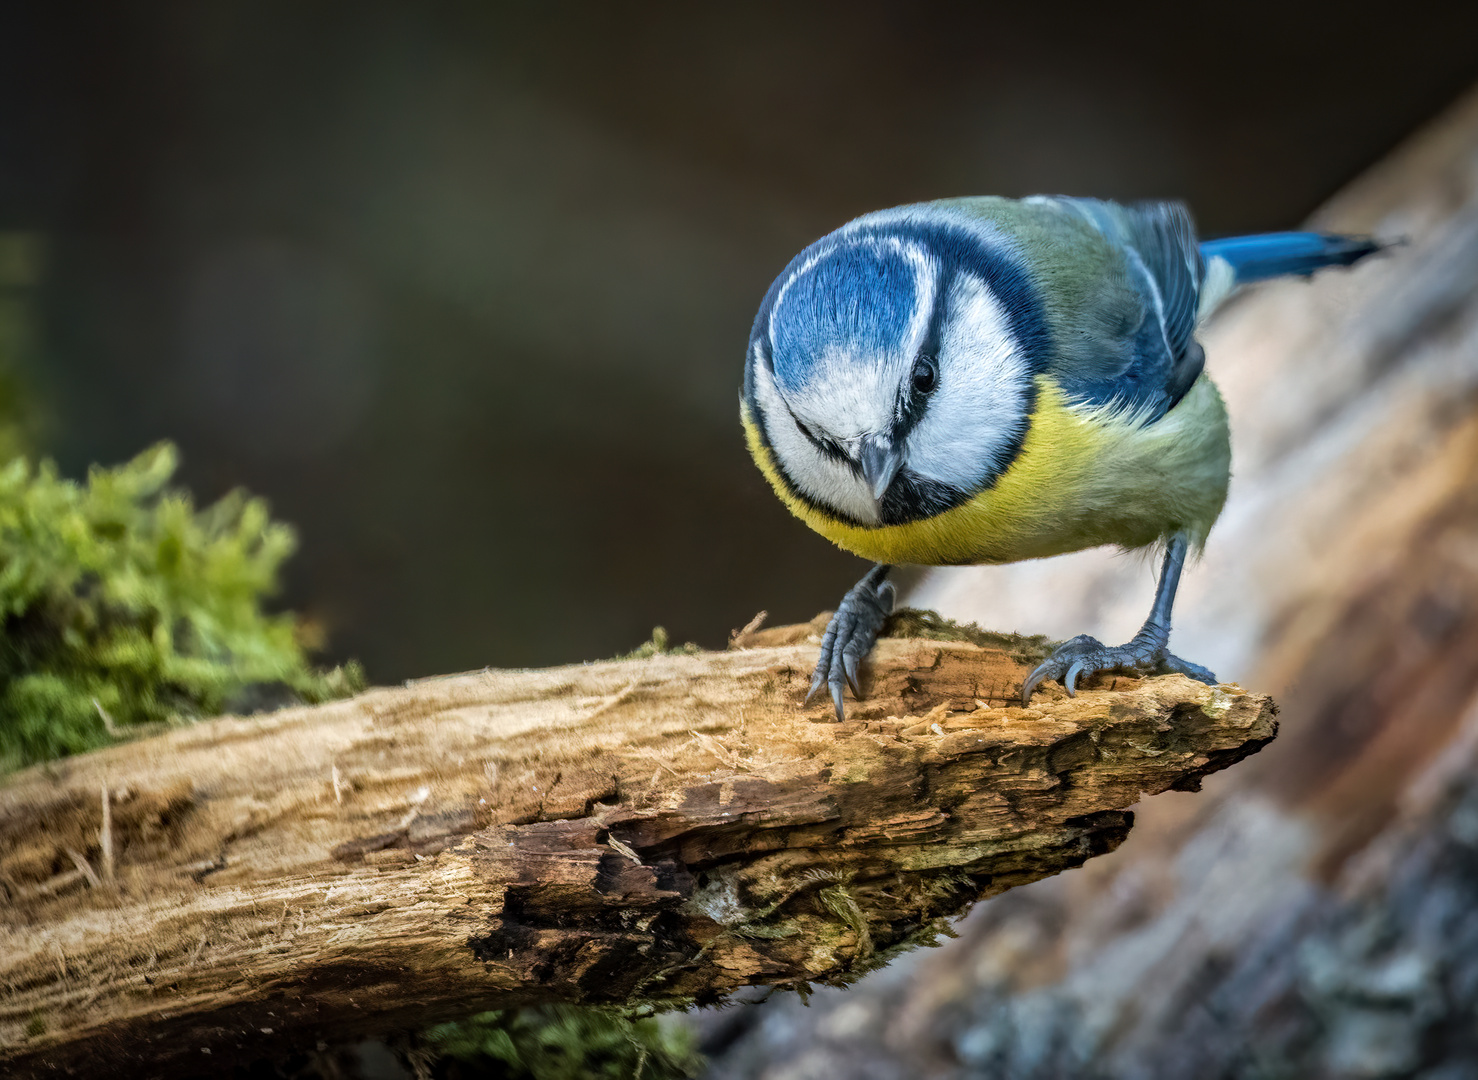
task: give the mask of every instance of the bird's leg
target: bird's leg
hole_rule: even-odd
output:
[[[1038,685],[1050,679],[1060,679],[1069,695],[1074,696],[1079,677],[1110,671],[1122,670],[1145,674],[1158,673],[1179,673],[1213,686],[1217,678],[1207,669],[1179,658],[1167,651],[1171,611],[1189,544],[1184,534],[1176,534],[1169,542],[1151,613],[1141,629],[1128,644],[1110,648],[1089,635],[1080,635],[1062,644],[1027,678],[1022,691],[1022,704],[1027,704]]]
[[[822,640],[818,661],[806,701],[811,699],[823,684],[829,686],[838,723],[844,720],[843,689],[849,685],[855,698],[861,698],[858,676],[860,662],[873,648],[885,619],[892,612],[895,595],[894,586],[885,579],[892,566],[880,563],[873,567],[845,596],[829,623]]]

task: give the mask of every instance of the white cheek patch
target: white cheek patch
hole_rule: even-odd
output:
[[[989,286],[977,276],[960,272],[953,280],[948,298],[948,314],[939,348],[939,383],[923,417],[907,439],[906,466],[914,473],[965,491],[973,491],[1004,467],[1012,442],[1024,426],[1033,376],[1023,348],[1011,331],[1006,312]]]
[[[801,431],[776,386],[768,365],[755,363],[755,398],[763,415],[764,429],[780,467],[805,498],[816,504],[829,507],[860,523],[874,525],[879,523],[878,509],[865,482],[847,464],[828,457]]]

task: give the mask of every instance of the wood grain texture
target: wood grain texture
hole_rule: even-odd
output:
[[[937,934],[975,900],[1076,865],[1122,842],[1141,794],[1198,787],[1201,777],[1259,749],[1276,733],[1273,703],[1232,686],[1209,688],[1180,677],[1116,680],[1071,699],[1053,687],[1026,709],[1007,705],[1026,668],[1009,650],[918,640],[884,640],[875,658],[872,693],[844,725],[821,722],[830,706],[799,707],[815,645],[797,644],[520,672],[489,671],[371,692],[342,703],[211,722],[14,775],[0,789],[0,876],[7,898],[0,927],[0,1055],[13,1075],[53,1075],[55,1069],[183,1075],[208,1070],[213,1059],[439,1020],[484,1008],[539,1001],[711,1000],[745,984],[842,983]],[[755,642],[814,637],[805,626],[750,635]]]

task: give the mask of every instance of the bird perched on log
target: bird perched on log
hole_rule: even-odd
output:
[[[1227,415],[1195,337],[1198,324],[1241,284],[1351,264],[1380,248],[1368,238],[1289,232],[1199,242],[1187,209],[1175,201],[1132,205],[1065,197],[945,199],[867,214],[817,241],[796,256],[768,290],[749,336],[741,414],[751,453],[783,502],[805,523],[843,548],[877,563],[845,596],[826,630],[810,693],[828,684],[840,721],[845,685],[859,698],[858,670],[893,606],[892,565],[1005,563],[1111,544],[1126,550],[1164,544],[1163,567],[1148,620],[1129,643],[1113,648],[1083,634],[1063,644],[1023,682],[1022,703],[1047,679],[1060,679],[1070,695],[1084,676],[1112,670],[1178,672],[1214,685],[1213,673],[1168,652],[1171,608],[1186,555],[1201,548],[1226,499],[1230,454]]]

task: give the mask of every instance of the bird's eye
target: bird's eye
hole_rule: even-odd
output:
[[[916,362],[911,377],[913,390],[920,394],[929,394],[935,389],[938,381],[938,374],[935,362],[927,356],[920,356]]]

